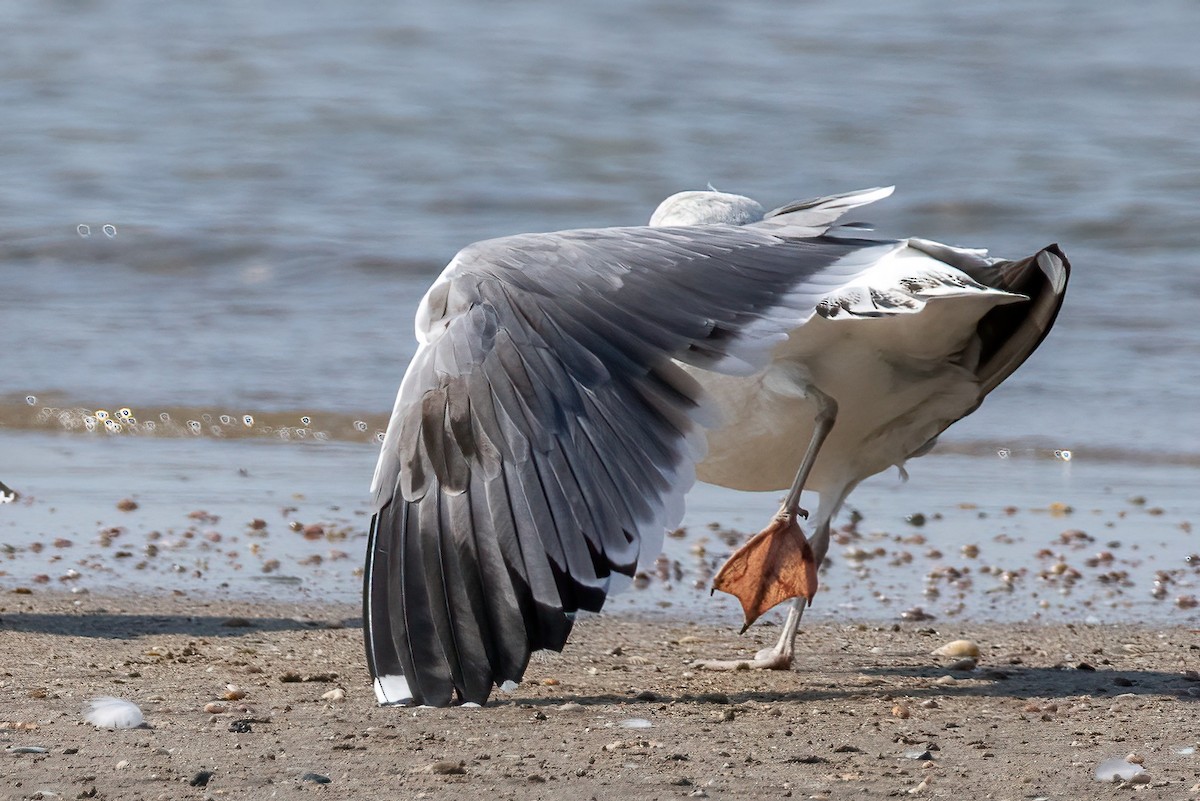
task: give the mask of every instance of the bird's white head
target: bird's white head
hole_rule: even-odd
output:
[[[764,208],[752,199],[744,196],[709,190],[705,191],[685,191],[672,195],[661,203],[650,218],[649,225],[653,227],[708,225],[715,224],[744,225],[762,220],[764,215]]]

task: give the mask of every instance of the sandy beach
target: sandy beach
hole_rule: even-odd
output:
[[[310,793],[342,798],[880,798],[894,796],[1006,799],[1112,797],[1186,798],[1200,796],[1200,716],[1200,638],[1193,629],[1108,625],[994,625],[963,622],[823,623],[801,627],[798,662],[792,671],[715,673],[693,669],[692,658],[751,653],[775,636],[774,626],[759,626],[747,633],[654,615],[597,616],[581,620],[564,654],[536,655],[521,686],[480,709],[378,708],[367,683],[356,607],[349,605],[294,605],[208,600],[183,596],[119,598],[37,591],[4,594],[0,609],[5,704],[0,729],[6,752],[0,771],[5,797],[138,799],[295,797]],[[150,729],[100,730],[82,721],[86,700],[113,695],[140,704]],[[1129,756],[1145,769],[1132,783],[1101,784],[1095,777],[1101,761]],[[971,639],[982,652],[975,670],[930,652],[957,639]]]

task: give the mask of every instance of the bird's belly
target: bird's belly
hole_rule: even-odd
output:
[[[696,470],[700,480],[736,489],[752,491],[782,490],[790,487],[813,434],[818,406],[805,390],[813,386],[838,403],[836,423],[824,443],[805,487],[818,493],[854,483],[904,461],[948,425],[970,411],[978,402],[978,387],[972,372],[946,359],[904,360],[854,338],[822,342],[819,346],[776,361],[771,367],[752,376],[739,377],[694,372],[721,411],[721,424],[707,431],[708,453]]]
[[[813,432],[817,408],[811,400],[803,397],[782,397],[762,389],[757,376],[743,377],[709,375],[703,382],[720,410],[721,424],[706,431],[708,449],[705,457],[697,467],[697,477],[703,481],[739,490],[762,491],[785,489],[790,486]]]

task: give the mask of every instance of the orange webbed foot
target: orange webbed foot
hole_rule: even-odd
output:
[[[745,620],[742,633],[765,612],[782,602],[803,596],[810,604],[818,586],[817,567],[814,554],[795,516],[787,513],[780,515],[731,556],[715,577],[712,588],[735,595],[741,603]]]

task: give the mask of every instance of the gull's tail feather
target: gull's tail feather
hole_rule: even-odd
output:
[[[1016,370],[1037,348],[1052,328],[1063,302],[1070,273],[1070,262],[1057,244],[1053,244],[1022,260],[997,262],[992,266],[996,273],[996,288],[1030,297],[1029,303],[995,307],[981,320],[978,328],[982,343],[979,366],[976,371],[981,383],[981,397],[987,394]]]

